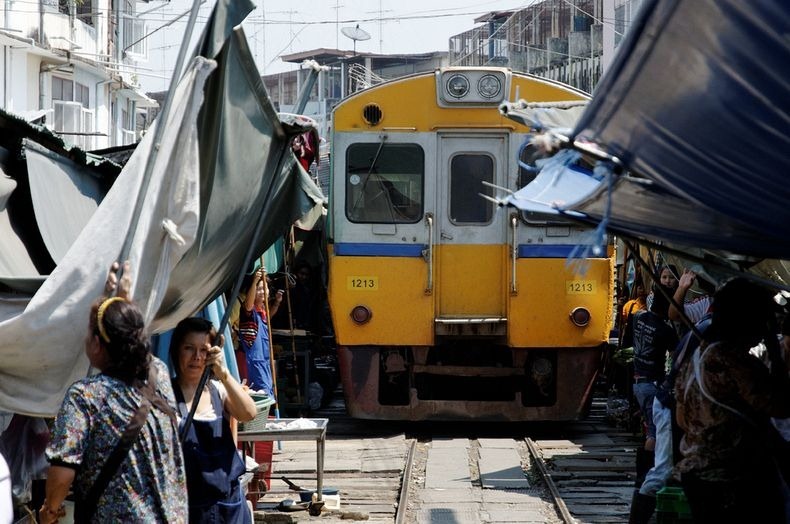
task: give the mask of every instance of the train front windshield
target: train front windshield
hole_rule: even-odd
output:
[[[424,168],[424,153],[420,146],[413,144],[360,143],[351,145],[347,151],[346,190],[346,217],[353,223],[414,223],[420,220],[423,214]]]

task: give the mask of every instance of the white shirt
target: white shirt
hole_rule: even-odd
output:
[[[208,402],[203,404],[199,404],[194,416],[194,420],[207,421],[212,421],[222,415],[214,412],[212,402]],[[223,405],[228,395],[226,389],[221,381],[211,379],[211,384],[215,386],[219,393]],[[187,406],[189,409],[191,399],[185,399],[187,402]],[[179,423],[182,417],[179,412],[178,417]]]
[[[13,520],[12,489],[12,483],[9,468],[2,454],[0,454],[0,524],[10,524]]]

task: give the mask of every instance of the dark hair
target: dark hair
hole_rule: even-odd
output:
[[[169,356],[177,378],[180,374],[178,359],[178,352],[184,340],[188,334],[195,333],[201,333],[209,336],[209,341],[213,344],[216,339],[217,332],[211,321],[200,317],[188,317],[179,322],[173,331],[170,342],[169,349]]]
[[[150,342],[145,330],[144,318],[138,307],[134,304],[125,300],[111,302],[105,307],[102,318],[102,327],[108,340],[103,337],[99,330],[98,323],[98,310],[105,299],[93,303],[90,313],[90,326],[93,332],[99,339],[101,345],[106,349],[109,359],[108,366],[101,371],[107,375],[115,377],[131,385],[136,379],[147,380],[150,363]]]
[[[772,319],[776,308],[770,291],[763,287],[741,277],[737,277],[728,280],[715,292],[712,309],[712,322],[722,340],[731,340],[735,342],[747,342],[761,335],[765,335],[768,324]]]
[[[672,264],[665,264],[660,266],[656,274],[656,281],[660,282],[661,276],[664,270],[669,270],[675,279],[678,280],[680,276],[676,266]]]
[[[674,288],[662,285],[657,282],[653,286],[653,299],[650,307],[650,311],[664,318],[668,318],[668,312],[670,303],[661,290],[671,296],[674,292]]]

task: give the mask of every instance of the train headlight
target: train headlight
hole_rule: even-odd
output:
[[[571,311],[570,316],[571,321],[578,327],[584,327],[588,325],[591,319],[591,315],[589,311],[585,308],[581,307],[577,307]]]
[[[481,96],[487,99],[495,98],[500,94],[502,87],[501,80],[496,76],[492,74],[486,74],[480,78],[477,84],[478,92]]]
[[[455,98],[462,98],[469,92],[470,84],[466,76],[459,74],[454,74],[447,80],[446,87],[449,95]]]
[[[359,305],[354,307],[351,311],[350,316],[354,322],[361,325],[367,323],[371,319],[372,315],[372,311],[364,305]]]

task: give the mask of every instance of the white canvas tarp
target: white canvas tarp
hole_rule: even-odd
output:
[[[90,221],[53,272],[29,302],[9,297],[0,297],[0,329],[3,361],[0,365],[0,407],[5,410],[34,415],[51,416],[58,410],[65,386],[86,375],[89,366],[83,350],[90,304],[101,294],[108,269],[120,252],[125,239],[131,234],[130,257],[134,279],[134,296],[149,321],[153,319],[167,287],[170,271],[194,241],[199,221],[199,181],[197,119],[203,99],[203,90],[207,77],[216,65],[213,61],[199,57],[194,60],[177,86],[147,193],[140,196],[144,203],[137,227],[130,224],[146,161],[152,148],[153,130],[147,134]]]

